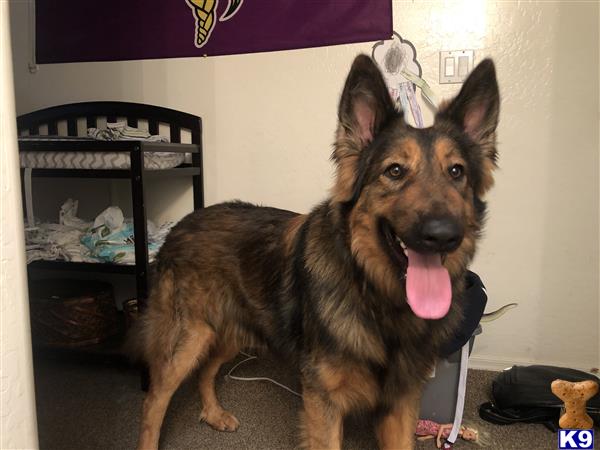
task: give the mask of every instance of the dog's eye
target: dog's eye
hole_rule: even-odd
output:
[[[455,164],[448,169],[448,171],[451,177],[457,180],[461,178],[464,174],[464,168],[463,166],[459,164]]]
[[[386,176],[387,176],[392,179],[398,179],[402,177],[406,172],[406,168],[398,164],[392,164],[387,168],[385,172]]]

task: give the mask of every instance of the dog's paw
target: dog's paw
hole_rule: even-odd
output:
[[[231,413],[225,410],[218,408],[220,409],[216,409],[208,410],[203,409],[200,415],[200,420],[207,423],[216,430],[220,431],[224,431],[233,432],[237,430],[239,426],[239,422],[237,418]]]

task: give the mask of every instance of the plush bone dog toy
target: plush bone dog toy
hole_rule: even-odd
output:
[[[598,383],[592,380],[588,380],[579,382],[570,382],[558,379],[551,382],[551,389],[554,394],[564,402],[565,412],[560,418],[559,422],[559,426],[564,429],[591,429],[593,426],[593,421],[586,411],[586,402],[597,393],[599,388]]]

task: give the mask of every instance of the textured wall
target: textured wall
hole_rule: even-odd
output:
[[[598,219],[599,215],[598,158],[598,4],[594,2],[465,2],[394,1],[395,30],[414,43],[425,78],[440,97],[455,94],[459,85],[438,85],[438,50],[475,49],[477,59],[490,55],[496,61],[503,100],[499,133],[500,165],[496,186],[489,199],[491,215],[474,269],[481,274],[489,289],[491,309],[512,300],[521,304],[498,322],[487,325],[475,348],[474,362],[480,366],[501,367],[514,362],[542,362],[586,368],[599,364]],[[27,73],[26,7],[15,3],[15,65],[18,112],[26,112],[39,107],[71,101],[109,98],[157,103],[203,115],[205,122],[207,203],[236,198],[305,212],[324,197],[332,182],[332,168],[328,159],[335,126],[336,106],[344,78],[356,52],[370,52],[370,43],[315,49],[203,59],[43,66],[37,75]],[[184,214],[188,204],[170,202],[165,195],[162,216]],[[426,122],[431,122],[432,114],[425,109]]]
[[[33,381],[33,372],[28,313],[28,303],[24,251],[24,241],[18,161],[16,143],[15,110],[13,90],[12,67],[9,28],[8,3],[3,1],[0,4],[0,100],[0,202],[0,343],[0,449],[30,449],[37,448],[37,430]]]

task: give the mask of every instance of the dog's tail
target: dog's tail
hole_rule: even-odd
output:
[[[147,362],[163,357],[168,359],[172,356],[181,331],[181,324],[177,317],[176,310],[176,298],[177,290],[174,272],[172,267],[162,265],[157,268],[155,282],[148,300],[148,306],[144,311],[140,311],[136,319],[128,332],[124,347],[124,352],[134,363]]]

